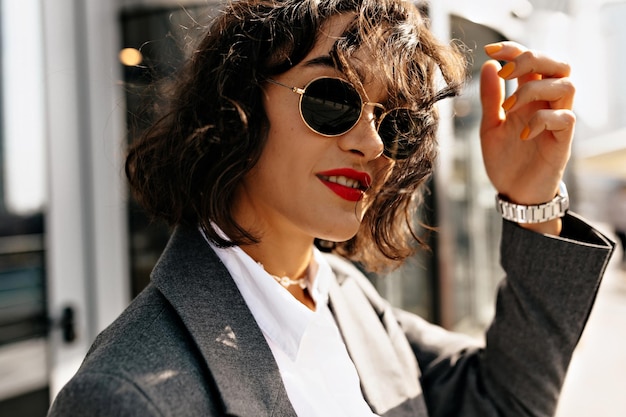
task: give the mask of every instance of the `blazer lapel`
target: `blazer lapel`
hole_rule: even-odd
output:
[[[264,416],[296,416],[287,396],[277,365],[263,335],[224,265],[206,242],[198,230],[180,227],[175,231],[167,247],[152,274],[152,281],[176,310],[198,347],[214,379],[228,415],[257,417]]]
[[[331,309],[342,334],[349,353],[359,374],[363,393],[374,412],[382,416],[428,416],[419,381],[419,372],[414,355],[402,331],[394,319],[389,306],[383,301],[360,271],[352,265],[336,257],[328,256],[327,258],[339,281],[332,284],[329,296]],[[373,301],[377,301],[379,305],[374,307]]]

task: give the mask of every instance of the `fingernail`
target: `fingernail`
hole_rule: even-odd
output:
[[[484,46],[485,52],[489,55],[495,53],[501,50],[501,48],[502,50],[504,45],[500,43],[497,43],[493,44],[489,44]]]
[[[498,73],[498,75],[502,78],[506,78],[510,76],[513,72],[515,69],[515,63],[513,62],[508,62]]]
[[[517,99],[515,95],[513,95],[509,97],[503,102],[502,107],[505,111],[509,111],[514,105],[515,104]]]
[[[520,135],[520,139],[523,140],[529,139],[528,138],[530,134],[530,129],[527,125],[522,131]]]

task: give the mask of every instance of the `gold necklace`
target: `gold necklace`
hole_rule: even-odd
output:
[[[271,276],[280,284],[285,288],[288,288],[289,286],[298,285],[302,289],[306,289],[308,282],[308,268],[305,277],[294,280],[287,276],[280,277],[276,275],[271,274],[267,273]],[[260,261],[256,263],[265,270],[264,266]]]
[[[290,278],[286,276],[281,277],[274,275],[270,274],[275,280],[283,286],[283,287],[288,288],[289,286],[296,285],[300,286],[300,288],[305,289],[307,286],[307,278],[305,277],[298,279],[295,280]]]

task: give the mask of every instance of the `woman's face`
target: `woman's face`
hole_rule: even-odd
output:
[[[282,86],[266,83],[264,104],[269,123],[268,137],[259,161],[246,177],[238,192],[235,207],[235,215],[238,222],[263,240],[267,233],[290,238],[320,238],[333,241],[346,241],[355,235],[376,191],[384,183],[394,163],[382,155],[383,144],[376,131],[372,106],[366,106],[357,125],[345,135],[334,137],[325,137],[310,130],[301,119],[299,111],[299,95]],[[304,87],[312,79],[323,76],[343,77],[332,65],[329,53],[338,36],[342,34],[349,17],[339,16],[329,20],[315,46],[302,62],[288,71],[274,78],[278,82],[290,86]],[[365,79],[366,101],[384,103],[383,87]],[[371,187],[364,191],[367,181]]]

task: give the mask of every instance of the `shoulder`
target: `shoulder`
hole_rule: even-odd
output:
[[[97,336],[78,372],[58,395],[51,410],[51,415],[129,416],[185,415],[212,415],[210,378],[203,364],[194,342],[176,312],[153,285],[149,285],[110,326]]]
[[[89,416],[93,417],[106,416],[117,416],[121,417],[134,416],[163,416],[161,412],[146,393],[133,381],[119,375],[87,370],[76,375],[57,396],[49,412],[48,417]]]
[[[158,290],[150,284],[125,310],[112,324],[97,336],[86,357],[81,369],[88,367],[107,371],[111,368],[116,369],[123,369],[127,372],[132,372],[135,368],[126,368],[126,363],[131,363],[135,366],[146,366],[152,356],[144,356],[148,352],[165,347],[157,339],[163,342],[173,338],[180,340],[184,333],[184,328],[179,322],[176,314]]]

